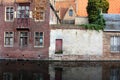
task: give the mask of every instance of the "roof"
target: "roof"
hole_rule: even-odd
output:
[[[77,0],[77,2],[76,2],[78,7],[77,10],[77,16],[81,16],[84,17],[88,16],[87,13],[86,6],[87,8],[88,0]]]
[[[115,13],[116,14],[120,13],[120,0],[109,0],[109,8],[108,13]]]
[[[103,14],[103,16],[106,22],[105,31],[118,31],[119,30],[120,32],[120,14]]]
[[[108,0],[109,4],[109,8],[108,13],[117,14],[119,14],[120,12],[120,0]],[[88,1],[89,0],[77,0],[78,2],[77,1],[78,5],[78,13],[77,11],[78,16],[87,16],[87,12],[86,9]]]
[[[87,12],[86,8],[88,3],[88,0],[76,0],[76,3],[75,0],[64,0],[62,1],[57,1],[56,3],[56,7],[55,5],[56,9],[57,10],[58,10],[62,7],[63,8],[68,8],[71,4],[75,6],[76,6],[78,7],[74,7],[76,12],[77,17],[78,16],[81,16],[86,17],[87,16]],[[120,0],[108,0],[109,4],[109,8],[108,13],[110,13],[119,14],[120,12]]]
[[[65,15],[65,14],[69,8],[70,6],[71,8],[71,5],[76,13],[76,7],[75,0],[66,0],[64,1],[56,1],[55,5],[55,9],[58,11],[60,11],[60,18],[63,19]]]
[[[63,19],[68,9],[69,8],[61,8],[59,9],[60,13],[60,19]]]

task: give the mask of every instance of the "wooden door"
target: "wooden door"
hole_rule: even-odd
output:
[[[58,51],[62,51],[62,39],[56,39],[56,53]]]

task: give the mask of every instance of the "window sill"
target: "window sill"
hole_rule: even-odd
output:
[[[4,45],[4,47],[13,47],[13,45]]]
[[[35,22],[44,22],[46,20],[35,20]]]
[[[14,22],[14,20],[5,20],[5,22]]]
[[[109,53],[114,54],[120,53],[120,51],[112,51]]]
[[[34,46],[34,48],[44,48],[44,46]]]

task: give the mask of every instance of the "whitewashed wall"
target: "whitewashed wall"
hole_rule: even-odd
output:
[[[76,17],[75,20],[75,25],[88,24],[89,22],[88,23],[88,18],[86,17]]]
[[[49,57],[53,57],[51,56],[54,55],[55,51],[55,40],[58,39],[62,39],[63,41],[63,54],[66,55],[102,55],[103,51],[103,33],[101,30],[100,32],[87,30],[71,29],[51,29],[50,36],[50,44],[49,53]]]

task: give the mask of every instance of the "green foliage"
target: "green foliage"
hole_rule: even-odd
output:
[[[109,7],[109,3],[105,0],[88,0],[88,4],[87,8],[88,18],[90,24],[83,25],[86,29],[97,30],[98,31],[99,30],[103,30],[105,25],[105,21],[102,15],[101,16],[101,12],[106,13],[107,13]]]
[[[96,21],[97,17],[99,14],[99,9],[101,13],[102,10],[103,13],[107,13],[109,6],[109,5],[108,1],[104,0],[88,0],[87,13],[88,13],[89,23],[92,23]]]
[[[57,51],[56,50],[55,54],[62,54],[64,52],[61,50]]]

